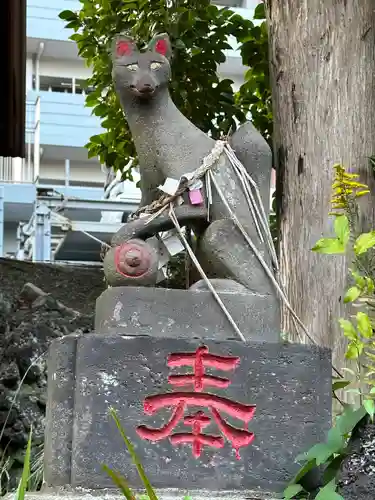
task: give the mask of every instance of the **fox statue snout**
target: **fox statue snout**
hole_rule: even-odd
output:
[[[134,95],[143,99],[147,99],[151,97],[155,92],[158,87],[159,86],[151,83],[145,82],[140,81],[142,82],[138,82],[135,84],[131,84],[129,88],[130,90]]]

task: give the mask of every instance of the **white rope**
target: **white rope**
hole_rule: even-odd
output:
[[[297,326],[301,328],[305,335],[313,344],[317,345],[305,326],[292,307],[282,285],[279,281],[279,265],[269,226],[268,220],[257,185],[238,158],[228,143],[223,141],[216,141],[215,146],[210,154],[205,157],[202,163],[189,179],[187,187],[192,186],[197,179],[205,178],[208,220],[210,220],[210,207],[213,203],[211,182],[213,183],[221,200],[226,208],[231,218],[244,237],[250,248],[259,261],[291,315],[299,338],[302,342]],[[265,243],[261,229],[262,228],[271,259],[276,272],[277,279],[258,250],[243,226],[229,205],[212,171],[212,167],[216,164],[224,151],[232,167],[241,184],[261,242]],[[191,259],[195,265],[229,321],[242,341],[246,342],[246,340],[218,295],[211,282],[204,272],[183,233],[176,216],[172,202],[170,202],[169,216],[173,223]],[[162,207],[152,218],[156,217],[164,211],[166,207]],[[332,365],[333,370],[341,377],[340,372]],[[255,191],[256,201],[254,197],[251,188]]]
[[[173,222],[181,240],[187,251],[191,259],[197,268],[202,277],[216,300],[237,334],[243,342],[247,342],[244,336],[238,327],[233,318],[225,306],[200,264],[188,242],[183,233],[180,225],[175,214],[174,208],[171,202],[169,211],[169,215],[172,221]]]
[[[250,175],[246,170],[244,166],[238,159],[230,145],[226,144],[225,152],[237,175],[241,177],[245,185],[245,189],[251,192],[250,184],[254,190],[257,198],[257,204],[253,197],[252,198],[254,205],[254,209],[256,212],[260,223],[262,227],[267,240],[267,245],[276,271],[279,271],[279,266],[276,251],[273,242],[268,220],[260,194],[259,190],[257,185]]]
[[[314,343],[315,342],[304,325],[295,312],[289,302],[283,290],[265,261],[261,254],[257,249],[248,234],[239,220],[229,205],[225,197],[212,172],[210,171],[211,179],[218,193],[220,198],[228,211],[233,221],[240,231],[249,245],[254,254],[258,259],[261,264],[267,275],[270,279],[279,294],[280,297],[290,312],[304,332],[309,339]],[[301,339],[298,330],[297,333],[301,341]]]
[[[249,196],[247,199],[249,204],[249,198],[253,206],[252,214],[255,211],[265,233],[267,240],[267,246],[276,271],[277,278],[279,278],[279,265],[269,226],[268,221],[257,185],[233,151],[229,144],[226,144],[225,152],[235,171],[241,182],[245,192],[247,191],[251,192],[250,183],[255,191],[259,207],[257,206],[253,197]],[[300,341],[302,340],[298,330],[297,323],[301,328],[306,336],[312,343],[317,344],[309,333],[306,327],[295,312],[286,296],[285,289],[269,268],[264,260],[261,263],[267,274],[272,277],[272,281],[281,298],[291,314],[296,331]],[[258,258],[262,256],[257,250],[252,241],[252,250]],[[250,238],[246,232],[248,242]],[[231,210],[228,203],[227,205],[228,209]]]
[[[89,233],[81,229],[80,233],[81,232],[91,239],[92,239],[97,242],[106,247],[109,249],[112,247],[107,243],[103,241]]]
[[[233,150],[228,143],[220,140],[216,142],[211,153],[205,157],[201,165],[194,172],[188,183],[188,186],[193,184],[196,180],[205,176],[206,182],[206,193],[208,201],[208,210],[212,202],[212,195],[211,182],[213,183],[220,198],[236,226],[237,226],[273,284],[282,300],[294,319],[311,341],[315,343],[307,329],[293,309],[283,289],[275,277],[273,272],[270,268],[231,208],[226,199],[213,174],[212,169],[217,163],[223,152],[225,152],[241,184],[261,242],[265,242],[260,227],[261,225],[266,238],[268,250],[277,272],[279,268],[276,252],[273,243],[265,210],[263,205],[258,187],[243,165],[238,159]],[[205,279],[211,291],[217,295],[207,276]],[[183,242],[189,254],[193,251],[185,245],[188,243],[184,237]],[[170,216],[176,227],[177,219],[173,211],[174,221],[172,218],[170,209]],[[257,200],[257,204],[254,198],[250,185],[254,189]],[[200,266],[194,254],[192,259],[195,264]],[[297,328],[298,339],[302,340]],[[202,267],[200,273],[204,273]]]

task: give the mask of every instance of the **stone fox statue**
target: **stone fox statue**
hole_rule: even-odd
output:
[[[177,109],[170,96],[168,87],[171,76],[171,47],[168,35],[162,34],[154,37],[149,44],[146,51],[139,51],[134,40],[125,36],[118,36],[113,42],[113,80],[132,134],[139,160],[142,193],[141,206],[148,205],[163,194],[157,189],[168,178],[180,179],[186,173],[195,171],[214,147],[215,141],[195,126]],[[197,257],[209,278],[231,279],[258,293],[274,294],[273,285],[242,235],[231,220],[229,214],[218,195],[212,186],[213,203],[210,208],[210,225],[198,235]],[[271,152],[266,142],[251,123],[247,122],[238,128],[229,141],[239,159],[258,185],[266,213],[269,209],[271,162]],[[241,185],[228,158],[223,154],[214,171],[215,177],[229,204],[268,263],[270,259],[260,241]]]

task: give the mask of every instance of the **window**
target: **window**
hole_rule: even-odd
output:
[[[42,75],[39,78],[39,90],[44,91],[56,92],[65,93],[73,93],[73,83],[72,79],[60,77],[53,77]]]
[[[94,88],[90,86],[87,86],[86,81],[87,80],[80,79],[76,79],[75,82],[75,93],[78,94],[82,94],[86,95],[90,93],[94,90]]]
[[[44,91],[54,92],[86,95],[90,93],[95,89],[86,85],[86,80],[82,79],[69,78],[63,77],[55,77],[44,75],[40,75],[39,80],[39,90]],[[33,78],[33,89],[38,91],[37,87],[35,75]]]

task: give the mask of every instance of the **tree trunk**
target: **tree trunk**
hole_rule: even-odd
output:
[[[280,204],[280,254],[281,274],[291,304],[317,343],[333,348],[334,365],[343,366],[345,342],[338,326],[338,318],[345,314],[342,303],[347,277],[346,257],[315,254],[311,249],[319,238],[333,235],[333,224],[329,216],[334,163],[341,163],[351,171],[361,173],[361,180],[369,184],[372,194],[365,199],[363,209],[364,218],[372,228],[375,212],[374,195],[375,191],[374,178],[368,159],[375,151],[375,0],[265,0],[269,29],[271,76],[273,88],[274,120],[274,141],[277,176],[278,197]],[[292,340],[296,340],[294,326],[288,313],[283,313],[283,331],[290,333]]]

